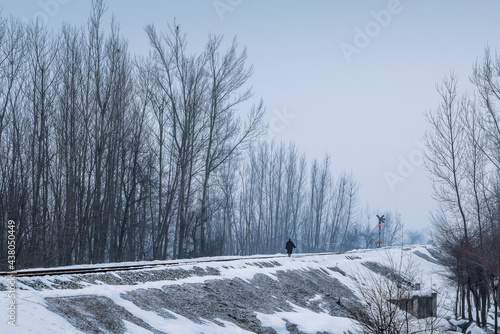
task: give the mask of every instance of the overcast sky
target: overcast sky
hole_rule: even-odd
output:
[[[473,63],[482,57],[485,45],[490,45],[494,51],[500,46],[500,0],[470,1],[415,1],[251,0],[107,0],[106,25],[114,14],[133,54],[147,54],[149,46],[143,27],[153,22],[158,30],[164,30],[174,18],[188,35],[188,41],[194,50],[201,51],[209,32],[224,36],[229,40],[236,36],[240,45],[248,48],[248,62],[255,67],[251,82],[257,98],[263,98],[267,109],[271,133],[278,141],[294,141],[310,160],[323,157],[326,153],[331,156],[334,175],[343,170],[351,171],[360,183],[362,203],[380,211],[398,209],[407,227],[417,229],[428,225],[430,211],[435,205],[432,199],[431,186],[421,162],[423,136],[429,128],[423,113],[438,105],[439,99],[435,87],[452,70],[456,71],[462,89],[472,91],[469,79]],[[91,0],[0,0],[4,15],[30,19],[38,17],[56,31],[64,21],[80,26],[86,24]]]

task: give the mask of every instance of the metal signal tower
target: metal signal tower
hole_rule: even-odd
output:
[[[379,234],[378,247],[380,248],[382,243],[381,238],[381,227],[383,222],[384,224],[385,220],[385,215],[379,216],[380,215],[376,215],[379,221],[379,225],[378,223],[379,229]]]

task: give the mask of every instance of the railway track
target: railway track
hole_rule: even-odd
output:
[[[221,262],[228,262],[242,260],[250,260],[248,261],[278,258],[286,257],[286,255],[264,255],[266,256],[247,257],[212,259],[207,259],[180,261],[171,260],[144,264],[135,264],[125,265],[121,264],[105,265],[100,264],[95,267],[68,267],[39,269],[25,269],[16,271],[0,272],[0,276],[26,277],[41,276],[51,276],[69,274],[86,274],[107,272],[116,271],[126,271],[148,269],[163,266],[170,266],[189,265],[202,263]],[[340,254],[338,253],[303,253],[294,255],[294,257],[301,257]]]

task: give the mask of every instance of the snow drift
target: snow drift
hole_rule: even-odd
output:
[[[187,333],[229,333],[358,333],[359,329],[349,310],[358,306],[363,302],[356,289],[358,278],[368,271],[383,275],[380,270],[371,269],[367,263],[377,263],[379,268],[388,268],[390,256],[412,261],[420,269],[418,280],[423,290],[438,291],[443,300],[453,295],[453,288],[442,279],[443,268],[437,264],[432,248],[423,246],[352,251],[344,254],[295,254],[290,258],[281,254],[264,259],[254,256],[228,261],[205,262],[201,259],[183,260],[180,264],[139,270],[86,274],[71,274],[55,276],[23,277],[16,278],[17,292],[16,327],[9,326],[7,316],[0,324],[0,333]],[[7,277],[0,279],[0,304],[7,308],[9,302],[6,291],[8,287]],[[226,260],[232,257],[211,258],[211,260]],[[440,307],[441,314],[446,309]]]

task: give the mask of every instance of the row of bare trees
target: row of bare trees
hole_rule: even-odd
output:
[[[144,111],[134,93],[132,66],[125,41],[120,37],[117,25],[112,22],[110,35],[105,38],[100,27],[104,7],[95,5],[86,32],[65,24],[57,35],[50,33],[38,22],[27,25],[13,19],[2,19],[0,28],[2,32],[0,64],[2,116],[0,132],[2,165],[1,174],[1,217],[15,221],[18,239],[18,262],[24,266],[73,263],[88,261],[100,262],[106,259],[120,259],[125,240],[122,232],[135,233],[141,231],[137,225],[138,215],[134,202],[139,195],[137,188],[141,181],[134,178],[138,175],[139,161],[137,157],[142,147],[141,136],[144,130]],[[122,227],[134,225],[133,232]],[[132,244],[139,239],[127,240]]]
[[[351,174],[343,173],[333,179],[329,158],[308,165],[305,158],[294,145],[268,143],[257,140],[266,129],[263,123],[264,108],[262,102],[249,106],[254,96],[247,84],[253,69],[246,64],[246,51],[239,48],[235,40],[227,42],[220,37],[210,35],[203,51],[197,55],[188,51],[186,36],[175,22],[163,33],[151,25],[145,28],[151,47],[148,56],[132,57],[114,19],[108,29],[102,26],[106,7],[101,0],[94,0],[86,28],[79,28],[66,24],[57,32],[49,32],[39,23],[24,24],[14,19],[0,18],[0,185],[0,233],[0,249],[7,249],[7,220],[16,221],[17,267],[49,266],[112,261],[176,258],[205,255],[281,252],[287,238],[292,237],[302,251],[343,250],[359,246],[359,226],[357,222],[358,185]]]
[[[272,143],[257,144],[250,151],[250,157],[242,170],[238,209],[235,215],[238,219],[234,228],[240,242],[234,249],[247,255],[258,251],[273,252],[283,252],[285,242],[289,237],[293,239],[299,250],[304,252],[342,250],[358,247],[357,222],[356,218],[359,199],[358,193],[359,185],[351,174],[342,173],[334,180],[332,176],[329,157],[325,157],[323,161],[314,160],[308,174],[305,156],[300,154],[294,144],[285,145]]]
[[[204,52],[197,56],[188,55],[185,36],[176,25],[164,34],[157,34],[153,26],[146,29],[152,48],[148,58],[131,58],[116,21],[111,22],[109,33],[105,34],[102,21],[105,7],[102,1],[94,1],[86,30],[66,25],[57,33],[50,33],[38,22],[27,25],[13,19],[2,19],[0,23],[0,101],[1,105],[0,128],[1,155],[0,217],[16,221],[18,264],[23,266],[62,265],[74,263],[130,260],[148,258],[180,257],[206,253],[208,216],[211,204],[209,195],[215,174],[248,142],[258,137],[264,128],[262,124],[263,108],[261,103],[245,115],[236,115],[239,105],[252,97],[251,91],[244,87],[252,71],[245,65],[246,53],[239,50],[235,41],[225,50],[220,37],[210,36]],[[7,245],[2,237],[2,249]]]
[[[457,291],[456,314],[475,322],[480,326],[487,327],[489,305],[495,306],[495,333],[498,332],[497,317],[498,313],[500,266],[500,194],[500,56],[491,54],[487,47],[483,60],[474,65],[471,80],[475,87],[476,92],[460,95],[457,86],[457,77],[453,73],[437,88],[442,99],[441,104],[427,115],[432,128],[426,139],[427,144],[426,165],[432,176],[435,197],[439,203],[439,209],[432,217],[434,223],[436,240],[445,255],[442,259],[443,263],[449,267],[450,278],[457,283]]]

